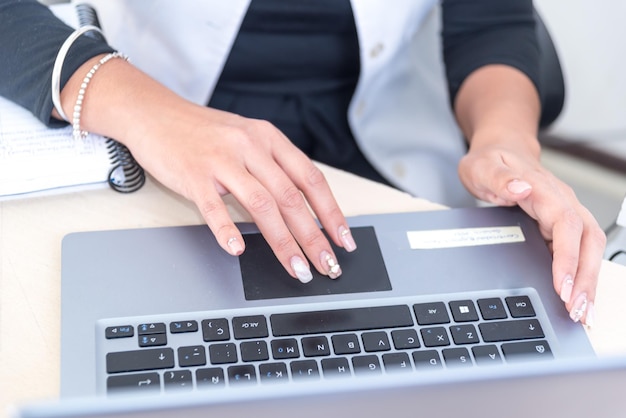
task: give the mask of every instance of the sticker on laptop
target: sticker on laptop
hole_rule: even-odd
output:
[[[526,241],[520,226],[504,226],[502,227],[492,227],[470,228],[448,229],[417,231],[407,231],[407,235],[411,249],[426,249],[449,248],[475,246],[521,242]]]

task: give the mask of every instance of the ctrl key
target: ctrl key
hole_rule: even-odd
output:
[[[155,372],[145,373],[126,375],[117,375],[108,377],[107,382],[107,393],[110,394],[143,393],[159,393],[161,387],[159,374]]]

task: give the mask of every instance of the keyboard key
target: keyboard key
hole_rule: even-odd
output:
[[[200,366],[206,365],[206,355],[204,346],[198,345],[196,346],[187,346],[178,348],[178,358],[179,366],[183,367],[187,367]]]
[[[472,351],[476,364],[480,366],[489,365],[496,365],[502,363],[502,358],[500,354],[496,345],[482,345],[478,346],[472,347]]]
[[[477,301],[482,317],[486,320],[503,319],[507,318],[506,310],[500,298],[488,298],[486,299],[480,299]]]
[[[120,326],[108,327],[105,330],[105,338],[110,339],[134,337],[134,328],[128,324],[124,326]]]
[[[203,333],[203,338],[205,342],[218,341],[225,341],[230,339],[230,335],[228,321],[224,318],[218,318],[216,319],[204,320],[201,322]]]
[[[356,375],[373,374],[379,374],[382,372],[379,360],[376,355],[368,355],[364,356],[356,356],[352,357],[352,364]]]
[[[530,341],[510,343],[503,343],[501,348],[505,358],[508,362],[536,360],[546,360],[554,358],[547,340],[540,340],[538,341]]]
[[[268,330],[265,316],[261,315],[256,315],[254,316],[249,316],[235,317],[232,321],[234,338],[238,339],[264,338],[268,336]]]
[[[164,323],[149,323],[145,324],[138,325],[138,335],[162,334],[166,334],[166,327]]]
[[[453,348],[443,349],[442,352],[445,362],[448,367],[455,367],[472,366],[473,364],[468,349],[464,348]]]
[[[315,379],[320,377],[319,370],[316,360],[301,360],[291,362],[290,366],[292,378],[295,380],[311,379]]]
[[[324,336],[317,336],[313,337],[308,337],[302,338],[301,342],[304,356],[309,357],[322,356],[326,356],[330,355],[330,349],[327,338]]]
[[[164,383],[164,387],[166,391],[177,390],[190,390],[193,388],[192,383],[192,375],[191,371],[187,370],[180,370],[176,371],[171,371],[164,373],[163,378]]]
[[[231,386],[236,385],[249,384],[253,384],[257,383],[257,380],[255,368],[253,365],[237,365],[228,367],[228,373],[229,383]]]
[[[436,302],[432,303],[424,303],[412,305],[419,325],[428,325],[449,323],[450,319],[444,303],[442,302]]]
[[[480,342],[478,336],[476,329],[473,324],[464,324],[460,325],[454,325],[449,327],[452,338],[455,343],[459,345],[468,344],[472,344]]]
[[[479,319],[473,300],[460,300],[458,301],[453,301],[449,302],[449,306],[453,317],[456,322],[463,322],[478,321]]]
[[[280,339],[272,340],[271,343],[272,355],[274,359],[283,359],[296,358],[300,356],[297,340],[293,338],[289,338],[287,339]]]
[[[419,348],[420,344],[417,333],[416,329],[402,329],[398,330],[395,330],[391,332],[392,339],[394,344],[394,347],[399,350],[406,349]]]
[[[269,359],[269,355],[266,341],[260,340],[256,341],[245,341],[240,344],[240,348],[242,361],[246,362],[255,361],[264,361]]]
[[[146,349],[131,351],[107,353],[106,358],[107,373],[113,373],[139,371],[157,369],[174,368],[174,354],[172,348],[160,348],[158,349]]]
[[[514,297],[509,297],[505,298],[508,307],[512,317],[516,318],[527,317],[532,317],[536,316],[534,309],[528,296],[516,296]]]
[[[391,349],[390,343],[386,331],[378,331],[376,332],[366,332],[361,335],[363,342],[364,351],[368,352],[387,351]]]
[[[420,330],[425,347],[431,347],[446,346],[450,345],[450,341],[446,329],[443,327],[434,327],[430,328],[425,328]]]
[[[274,314],[270,316],[273,334],[277,336],[293,336],[297,335],[331,333],[390,328],[413,326],[413,322],[410,310],[407,305],[394,305],[386,306],[342,309],[321,311]]]
[[[213,368],[205,368],[196,370],[196,384],[199,389],[220,388],[225,386],[225,381],[223,369],[218,367]]]
[[[147,335],[138,335],[138,343],[140,347],[147,347],[162,346],[167,344],[167,339],[166,334],[151,334]]]
[[[236,363],[238,359],[236,348],[236,345],[233,343],[219,343],[217,344],[213,344],[209,346],[209,357],[212,364],[221,364]]]
[[[118,375],[107,377],[107,391],[109,394],[135,392],[147,393],[152,392],[160,392],[160,377],[158,373],[153,372],[151,373],[144,373],[128,375]]]
[[[259,375],[262,383],[285,383],[289,381],[288,376],[286,364],[281,362],[275,363],[264,363],[259,366]]]
[[[534,319],[528,319],[524,320],[516,320],[489,322],[479,324],[479,328],[484,341],[487,342],[494,342],[518,340],[540,338],[544,338],[544,334],[538,320]]]
[[[353,354],[361,352],[358,336],[355,334],[349,333],[351,334],[343,334],[333,335],[331,338],[332,343],[335,354],[341,355],[344,354]]]
[[[398,352],[396,353],[387,353],[382,356],[383,363],[387,372],[387,373],[402,372],[411,371],[412,369],[408,353],[402,352]]]
[[[420,370],[438,368],[442,367],[442,362],[439,353],[435,350],[425,350],[423,351],[414,351],[412,355],[416,370]]]
[[[178,333],[197,332],[198,330],[198,325],[197,321],[193,320],[189,320],[187,321],[178,321],[170,323],[170,333],[174,334]]]
[[[321,361],[322,370],[325,378],[352,377],[350,366],[347,358],[343,357],[339,357],[337,358],[326,358]]]

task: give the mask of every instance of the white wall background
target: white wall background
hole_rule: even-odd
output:
[[[573,139],[614,140],[619,137],[626,141],[626,0],[534,0],[536,8],[542,17],[552,36],[561,60],[566,84],[566,100],[563,111],[553,126],[552,131],[556,134],[562,134]]]

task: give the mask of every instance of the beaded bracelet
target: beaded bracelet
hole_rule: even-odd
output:
[[[104,36],[100,28],[90,25],[86,25],[75,30],[64,42],[59,50],[55,60],[52,73],[51,84],[52,99],[54,107],[63,120],[69,122],[69,119],[63,110],[61,105],[60,94],[60,81],[63,64],[69,50],[75,41],[82,35],[90,31],[95,31]]]
[[[99,60],[90,70],[86,75],[81,84],[78,94],[73,113],[73,139],[78,140],[85,138],[89,133],[80,129],[80,121],[83,102],[86,90],[93,76],[102,65],[114,58],[121,58],[127,61],[129,60],[127,56],[119,52],[114,52],[108,54]]]

